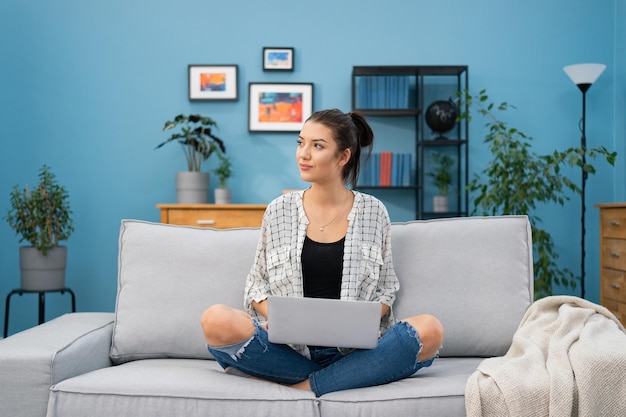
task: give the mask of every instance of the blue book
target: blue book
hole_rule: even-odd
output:
[[[396,153],[392,153],[391,175],[391,181],[390,185],[392,186],[396,186],[400,185],[400,182],[398,173],[398,169],[399,165],[398,158],[400,154]]]
[[[380,154],[378,153],[374,153],[376,154],[372,154],[373,170],[373,180],[371,185],[376,186],[380,185]]]
[[[403,160],[402,181],[402,185],[405,186],[410,186],[411,184],[411,155],[410,153],[407,153],[403,154]]]

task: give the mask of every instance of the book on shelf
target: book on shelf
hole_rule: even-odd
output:
[[[411,86],[411,76],[383,75],[366,75],[364,76],[356,76],[355,82],[356,96],[356,100],[355,104],[357,109],[409,109],[409,98]]]
[[[395,153],[387,151],[377,153],[372,153],[368,160],[364,159],[360,174],[359,183],[360,186],[392,187],[405,187],[411,185],[411,163],[412,153]]]

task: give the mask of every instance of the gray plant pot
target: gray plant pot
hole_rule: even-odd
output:
[[[33,247],[20,247],[21,289],[28,291],[43,291],[56,290],[64,288],[65,284],[67,253],[67,247],[61,246],[57,246],[47,251],[45,257],[40,251]]]
[[[230,189],[220,188],[216,188],[214,191],[215,200],[215,204],[230,204],[232,199],[232,194]]]
[[[205,172],[176,172],[176,182],[177,204],[204,204],[208,203],[209,187],[209,173]]]

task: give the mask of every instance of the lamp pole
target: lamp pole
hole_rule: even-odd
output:
[[[582,93],[582,115],[581,126],[582,134],[581,138],[582,160],[581,202],[582,203],[581,212],[581,298],[585,298],[585,257],[586,253],[585,248],[585,236],[586,232],[585,225],[585,214],[586,210],[585,199],[585,190],[588,174],[585,169],[586,161],[586,92],[592,84],[577,84]]]
[[[582,161],[581,204],[582,202],[581,215],[581,289],[581,298],[585,298],[585,213],[586,209],[585,204],[585,188],[588,175],[586,171],[586,151],[587,147],[586,142],[586,92],[597,79],[605,69],[607,65],[601,64],[585,63],[566,66],[563,69],[569,77],[578,87],[582,93],[582,111],[581,130],[582,134],[581,139]]]

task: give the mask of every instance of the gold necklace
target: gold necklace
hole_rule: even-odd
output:
[[[347,195],[342,206],[333,219],[328,223],[324,225],[320,225],[319,228],[319,230],[320,232],[324,232],[324,228],[328,226],[334,222],[344,210],[347,202],[348,202],[349,198],[349,195]],[[309,200],[309,205],[312,206],[311,202]]]

